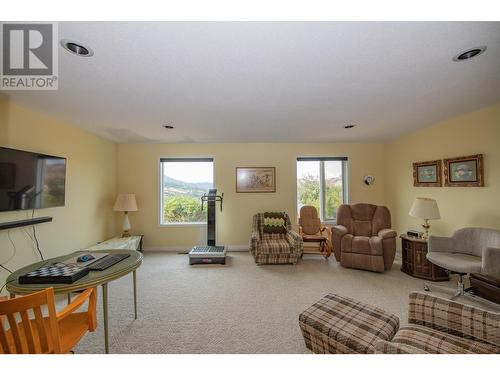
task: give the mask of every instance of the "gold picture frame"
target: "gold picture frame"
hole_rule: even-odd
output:
[[[414,186],[421,187],[440,187],[442,183],[442,172],[441,174],[442,165],[441,160],[432,160],[434,161],[417,162],[413,163],[413,174]]]
[[[484,186],[484,176],[483,155],[481,154],[459,157],[444,159],[444,164],[445,186],[450,187],[480,187]]]
[[[236,167],[236,193],[272,193],[276,192],[276,167]]]

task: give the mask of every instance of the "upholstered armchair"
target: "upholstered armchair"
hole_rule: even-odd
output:
[[[301,256],[303,249],[303,244],[301,236],[292,230],[290,219],[286,213],[283,213],[284,223],[285,228],[282,233],[269,233],[264,230],[264,213],[259,213],[254,215],[253,220],[253,228],[250,240],[250,249],[255,261],[258,265],[265,264],[285,264],[287,263],[296,264]]]
[[[371,204],[360,203],[350,205],[346,204],[339,207],[337,213],[337,225],[332,227],[333,247],[335,257],[344,267],[355,268],[379,272],[383,272],[391,268],[394,260],[396,248],[396,232],[390,229],[391,225],[391,217],[388,208],[384,206],[378,206]]]
[[[458,230],[450,237],[441,237],[430,235],[428,243],[428,249],[427,258],[430,262],[459,275],[458,287],[454,294],[453,298],[463,295],[466,290],[464,288],[463,276],[468,274],[475,273],[486,275],[496,275],[500,274],[500,231],[494,229],[480,228],[463,228]],[[430,288],[436,289],[446,289],[440,286],[437,288],[435,285]],[[429,290],[430,284],[425,287]]]

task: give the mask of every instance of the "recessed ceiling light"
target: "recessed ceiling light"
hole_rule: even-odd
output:
[[[465,51],[460,53],[453,58],[453,61],[459,62],[463,61],[468,60],[479,55],[483,53],[487,48],[486,46],[482,46],[480,47],[476,47]]]
[[[357,125],[351,124],[347,125],[345,125],[344,128],[346,129],[350,129],[355,127]]]
[[[89,57],[93,56],[94,52],[87,46],[86,46],[79,42],[64,39],[60,42],[62,47],[72,54],[82,57]]]
[[[174,129],[174,126],[170,125],[164,125],[162,126],[166,129]]]

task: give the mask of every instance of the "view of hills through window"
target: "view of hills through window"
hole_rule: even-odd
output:
[[[342,161],[325,161],[313,160],[311,161],[297,161],[297,206],[299,211],[302,206],[307,205],[315,206],[322,221],[335,221],[337,209],[344,201],[343,188]]]
[[[201,196],[207,193],[209,189],[213,188],[213,161],[162,161],[162,223],[166,224],[171,223],[195,223],[206,222],[207,218],[206,209],[201,210]]]

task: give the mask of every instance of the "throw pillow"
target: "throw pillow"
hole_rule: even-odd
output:
[[[285,213],[281,212],[264,212],[264,224],[263,229],[264,233],[274,233],[283,234],[287,232]]]

